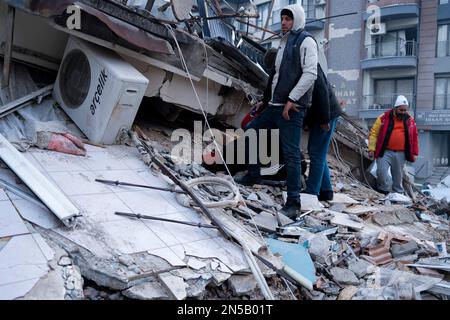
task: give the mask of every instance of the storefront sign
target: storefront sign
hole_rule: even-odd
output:
[[[416,121],[418,125],[448,125],[450,128],[450,110],[435,110],[437,111],[422,112],[418,111],[417,114]]]

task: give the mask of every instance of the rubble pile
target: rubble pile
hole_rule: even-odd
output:
[[[450,237],[450,224],[445,215],[435,213],[434,209],[442,205],[434,200],[417,194],[418,200],[414,203],[410,200],[405,203],[402,197],[380,194],[352,177],[349,167],[330,155],[329,162],[335,189],[334,201],[320,203],[315,196],[302,194],[302,215],[295,222],[284,216],[281,217],[282,228],[277,225],[276,213],[284,202],[285,196],[283,189],[279,187],[256,185],[250,188],[241,186],[239,188],[244,201],[237,207],[228,209],[227,213],[232,215],[256,235],[262,234],[265,239],[274,238],[287,243],[299,243],[307,248],[314,262],[317,278],[313,292],[302,288],[299,297],[309,299],[410,299],[435,298],[445,298],[446,293],[438,289],[439,285],[447,286],[448,258],[446,248],[447,242]],[[171,163],[172,169],[177,172],[180,178],[187,180],[200,176],[213,176],[200,166],[176,164]],[[222,195],[214,189],[205,190],[201,193],[211,201],[217,201]],[[229,179],[224,173],[217,173],[224,178]]]

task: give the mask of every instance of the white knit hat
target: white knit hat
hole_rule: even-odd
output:
[[[404,105],[409,106],[409,103],[406,97],[402,95],[399,95],[397,98],[396,103],[395,101],[395,106],[393,107],[398,107]]]

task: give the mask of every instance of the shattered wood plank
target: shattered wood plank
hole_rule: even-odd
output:
[[[11,113],[30,104],[36,99],[40,99],[45,97],[51,94],[53,89],[53,84],[52,84],[34,92],[26,96],[14,101],[0,107],[0,118],[2,118]]]
[[[0,157],[14,172],[42,201],[65,225],[69,227],[73,225],[75,217],[79,215],[79,211],[61,191],[52,183],[37,169],[13,146],[9,142],[4,136],[0,134]]]

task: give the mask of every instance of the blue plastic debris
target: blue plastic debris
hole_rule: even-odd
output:
[[[274,239],[266,238],[267,243],[271,252],[282,256],[282,262],[287,266],[294,270],[301,275],[313,283],[317,282],[316,281],[316,272],[314,264],[306,247],[302,244],[298,244],[288,243]]]

